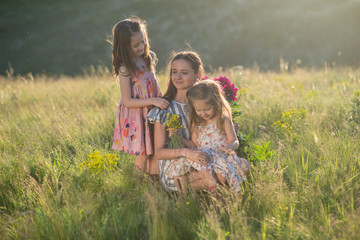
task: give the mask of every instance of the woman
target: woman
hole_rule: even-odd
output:
[[[205,162],[209,160],[209,156],[205,153],[198,149],[183,148],[179,149],[171,149],[167,147],[170,139],[165,124],[168,118],[167,114],[178,114],[180,118],[183,127],[178,131],[183,141],[190,141],[189,109],[187,105],[187,100],[186,93],[195,83],[200,80],[203,73],[203,67],[202,62],[197,53],[190,51],[175,53],[169,64],[170,80],[168,88],[164,96],[170,103],[169,107],[164,110],[157,108],[152,109],[148,114],[148,118],[150,122],[154,123],[154,136],[155,140],[154,149],[155,155],[158,160],[159,172],[159,177],[162,184],[167,191],[177,191],[186,192],[186,181],[194,191],[198,191],[202,189],[213,189],[217,184],[216,180],[212,174],[196,171],[187,174],[181,177],[173,177],[168,174],[171,168],[176,167],[181,168],[185,158],[191,161],[199,163]]]

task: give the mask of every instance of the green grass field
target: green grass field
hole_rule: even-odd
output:
[[[164,192],[158,182],[133,172],[134,157],[110,150],[115,115],[120,96],[119,86],[106,69],[91,69],[81,76],[71,77],[53,77],[46,75],[0,76],[0,239],[360,239],[360,233],[360,128],[360,70],[348,68],[328,69],[298,69],[291,72],[260,72],[255,69],[235,68],[206,74],[213,77],[225,75],[237,85],[242,114],[235,120],[239,123],[245,142],[244,153],[252,164],[252,174],[240,195],[235,195],[224,189],[219,197],[203,193],[191,193],[185,196],[171,196]],[[163,92],[166,87],[166,76],[159,72],[158,77]]]

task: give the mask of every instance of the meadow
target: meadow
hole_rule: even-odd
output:
[[[290,73],[282,66],[278,72],[262,72],[255,68],[234,67],[227,69],[215,69],[206,76],[213,77],[225,75],[239,88],[238,95],[241,114],[235,120],[239,123],[242,145],[239,152],[251,162],[252,170],[250,179],[244,184],[242,193],[236,195],[223,188],[218,196],[206,192],[190,193],[185,196],[167,194],[156,180],[133,171],[133,157],[111,150],[114,118],[120,97],[119,86],[106,68],[92,68],[77,76],[54,76],[43,74],[7,75],[0,78],[0,239],[360,239],[360,147],[360,69],[349,68],[293,69]],[[166,89],[166,74],[159,72],[158,77],[162,90]]]

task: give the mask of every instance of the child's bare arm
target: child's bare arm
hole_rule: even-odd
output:
[[[239,144],[235,131],[234,126],[232,122],[229,118],[226,117],[224,120],[224,128],[228,145],[223,148],[222,148],[218,150],[228,151],[232,151],[236,150],[239,146]]]
[[[120,69],[119,79],[120,83],[120,88],[123,104],[128,108],[132,108],[143,107],[147,106],[152,105],[156,106],[162,109],[164,109],[168,107],[169,103],[168,101],[162,98],[155,98],[137,99],[132,97],[131,95],[132,91],[131,86],[131,80],[129,76],[127,68],[123,65]]]
[[[196,130],[192,130],[191,135],[191,139],[186,139],[182,137],[180,138],[184,145],[189,148],[197,148],[196,141],[197,143],[197,132]]]
[[[154,133],[155,138],[154,149],[155,154],[157,158],[158,159],[167,160],[171,160],[179,157],[183,157],[187,158],[192,161],[196,162],[202,165],[204,161],[205,163],[209,157],[208,154],[202,152],[201,150],[195,149],[184,148],[180,149],[171,149],[167,148],[166,144],[166,140],[167,132],[166,127],[161,124],[157,122],[155,122]]]
[[[183,138],[179,133],[180,142],[181,141],[183,143],[185,147],[190,148],[196,148],[196,146],[192,140]],[[178,132],[178,130],[175,130],[171,128],[168,128],[169,136],[170,137]]]
[[[197,148],[196,144],[191,140],[190,139],[186,139],[182,137],[180,137],[181,142],[188,148]]]
[[[184,138],[180,135],[179,134],[180,140],[184,145],[185,147],[190,148],[197,148],[197,146],[193,140],[192,139],[188,139]],[[169,131],[169,137],[170,137],[174,134],[175,134],[174,130],[172,129],[168,129]]]

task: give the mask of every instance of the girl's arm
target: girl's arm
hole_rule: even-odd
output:
[[[187,141],[182,143],[185,143],[183,144],[190,148],[198,148],[197,144],[195,143],[197,143],[198,133],[196,128],[190,128],[192,129],[191,132],[191,140],[185,139],[183,139]]]
[[[231,150],[235,150],[239,147],[239,143],[235,132],[234,126],[230,118],[226,117],[224,119],[224,128],[228,145],[221,149],[219,150],[225,150],[223,151]]]
[[[132,92],[131,87],[131,81],[128,73],[129,73],[126,67],[122,66],[121,68],[120,66],[120,71],[119,78],[121,95],[123,100],[122,100],[125,107],[130,108],[144,107],[146,106],[153,105],[158,107],[162,109],[164,109],[168,107],[169,103],[168,101],[162,98],[156,98],[138,99],[132,98],[131,93]]]
[[[170,160],[175,159],[179,157],[183,157],[188,158],[188,159],[198,163],[203,164],[202,162],[206,162],[209,157],[207,154],[202,152],[201,150],[185,148],[179,149],[168,149],[166,146],[166,142],[167,134],[166,127],[159,123],[160,122],[155,122],[154,126],[154,137],[155,141],[154,148],[155,154],[157,159],[166,160]]]
[[[198,147],[196,143],[197,141],[197,131],[198,130],[194,129],[191,132],[191,139],[186,139],[181,136],[180,137],[181,142],[188,148],[196,148]]]
[[[179,134],[180,141],[181,141],[183,145],[184,144],[185,147],[190,148],[197,148],[196,144],[191,140],[189,139],[184,138]],[[169,136],[169,137],[173,137],[171,136],[178,133],[178,130],[173,130],[172,128],[168,128]]]

